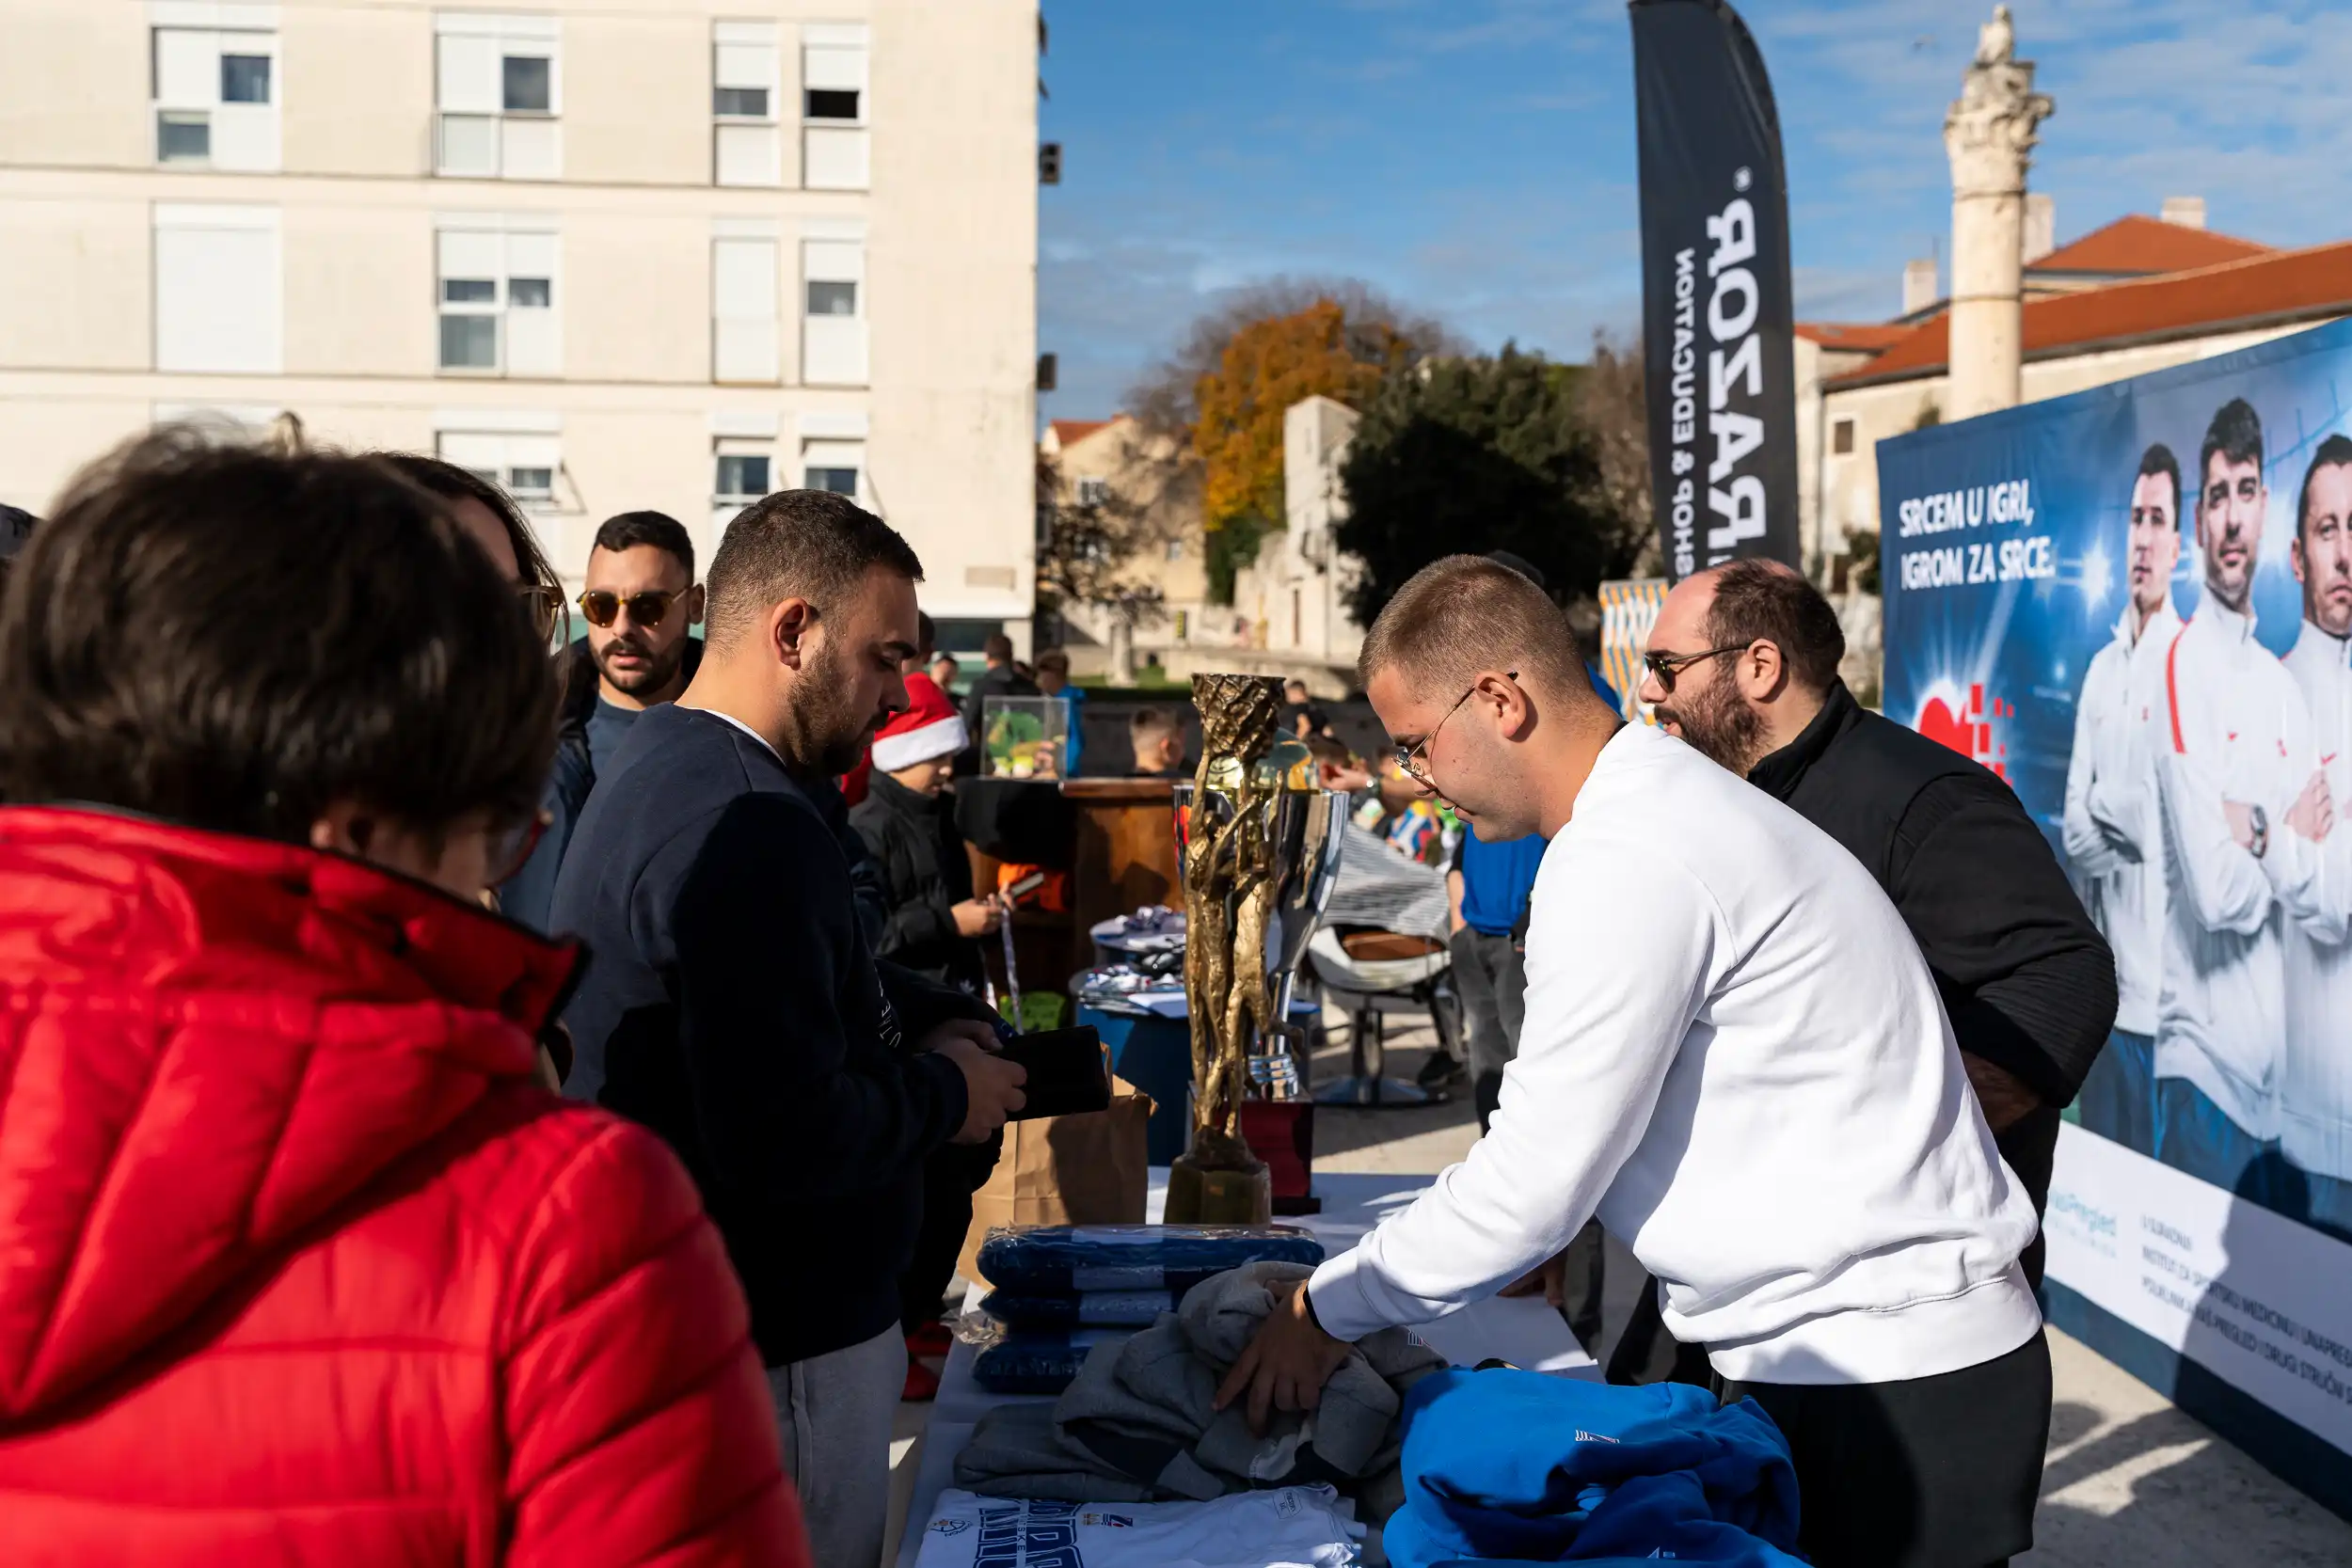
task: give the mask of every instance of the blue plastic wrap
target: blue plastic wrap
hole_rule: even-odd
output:
[[[1127,1339],[1126,1330],[1077,1329],[1017,1329],[1008,1331],[999,1341],[975,1354],[973,1380],[983,1388],[998,1394],[1057,1395],[1069,1387],[1095,1345]]]
[[[1307,1231],[1286,1227],[1114,1226],[1004,1227],[991,1231],[978,1253],[977,1269],[995,1288],[1023,1295],[1167,1290],[1179,1295],[1210,1277],[1247,1263],[1264,1259],[1315,1265],[1326,1257],[1322,1244]]]
[[[1014,1328],[1149,1327],[1160,1314],[1174,1310],[1182,1294],[1168,1290],[1099,1291],[1067,1294],[1025,1292],[998,1290],[980,1300],[980,1310]]]

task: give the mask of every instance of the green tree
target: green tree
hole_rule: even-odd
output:
[[[1562,365],[1508,344],[1496,356],[1428,361],[1414,373],[1389,377],[1366,404],[1341,472],[1350,513],[1335,531],[1335,543],[1363,563],[1350,594],[1350,610],[1367,626],[1412,573],[1445,554],[1508,549],[1541,569],[1555,598],[1587,596],[1605,578],[1627,574],[1643,547],[1640,530],[1629,529],[1609,498],[1597,442],[1580,411],[1581,367]]]

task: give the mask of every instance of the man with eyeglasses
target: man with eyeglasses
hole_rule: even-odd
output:
[[[1488,1132],[1426,1193],[1279,1301],[1216,1395],[1262,1426],[1270,1408],[1309,1409],[1355,1338],[1447,1315],[1524,1279],[1597,1216],[1665,1284],[1669,1326],[1708,1350],[1731,1395],[1756,1398],[1788,1439],[1804,1505],[1801,1545],[1819,1568],[1982,1568],[2027,1549],[2050,1411],[2050,1368],[2038,1308],[2015,1259],[2035,1230],[2030,1204],[2001,1164],[1973,1099],[1930,972],[1894,907],[1852,857],[1798,815],[1654,729],[1626,724],[1590,688],[1562,614],[1531,581],[1495,562],[1459,555],[1436,562],[1398,591],[1367,636],[1359,662],[1372,705],[1417,773],[1495,843],[1536,832],[1549,838],[1531,905],[1525,1027]]]

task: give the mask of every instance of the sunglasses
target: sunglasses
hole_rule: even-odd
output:
[[[543,584],[519,584],[515,591],[541,638],[546,639],[551,635],[563,603],[559,590]]]
[[[1686,654],[1667,654],[1656,652],[1645,652],[1643,657],[1644,665],[1658,681],[1663,693],[1670,695],[1674,693],[1678,675],[1684,669],[1698,662],[1745,651],[1753,643],[1742,643]]]
[[[684,595],[685,591],[646,591],[624,596],[612,592],[591,590],[580,594],[577,603],[590,624],[599,628],[612,626],[625,605],[632,622],[641,626],[653,627],[664,621],[673,605]]]
[[[487,863],[490,872],[488,887],[501,887],[517,875],[532,857],[551,823],[551,813],[542,810],[533,813],[528,819],[501,832],[491,839],[487,847]]]

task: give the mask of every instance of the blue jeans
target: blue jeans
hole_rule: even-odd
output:
[[[2115,1028],[2086,1075],[2075,1101],[2079,1123],[2085,1129],[2144,1156],[2154,1155],[2158,1121],[2156,1084],[2153,1067],[2153,1037]]]
[[[2192,1083],[2183,1078],[2168,1077],[2155,1081],[2157,1114],[2154,1156],[2177,1170],[2275,1211],[2291,1212],[2273,1192],[2275,1155],[2271,1146],[2244,1130]]]

